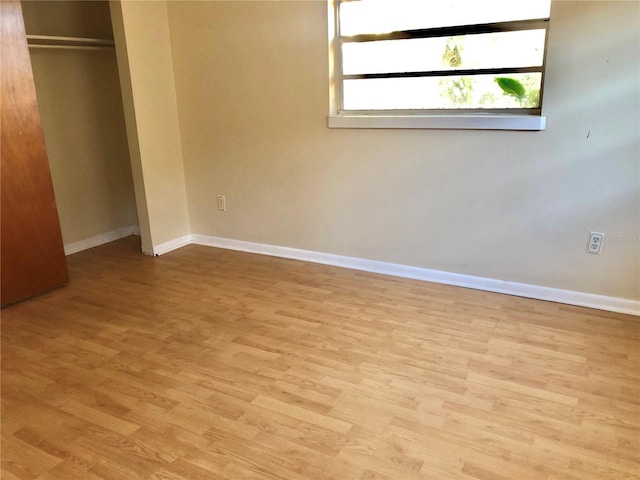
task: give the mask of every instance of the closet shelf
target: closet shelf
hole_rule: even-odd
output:
[[[43,35],[27,35],[27,41],[30,48],[49,48],[72,49],[95,49],[114,48],[114,41],[110,39],[89,38],[81,37],[49,36]]]

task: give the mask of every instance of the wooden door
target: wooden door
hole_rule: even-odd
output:
[[[0,303],[5,305],[64,284],[68,281],[68,276],[59,222],[41,125],[20,2],[1,0],[0,5],[1,56],[0,65],[1,116],[0,222],[1,278]]]

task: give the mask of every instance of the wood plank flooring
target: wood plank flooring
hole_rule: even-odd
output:
[[[141,255],[135,236],[69,257],[70,285],[2,310],[2,480],[154,480],[253,479],[257,480],[554,479],[640,479],[640,320],[635,317],[243,253],[189,246],[156,259]]]

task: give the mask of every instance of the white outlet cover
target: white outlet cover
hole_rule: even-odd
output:
[[[600,232],[590,232],[586,252],[593,254],[601,254],[604,241],[605,234]]]

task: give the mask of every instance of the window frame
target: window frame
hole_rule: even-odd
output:
[[[380,34],[361,34],[350,36],[340,36],[340,5],[353,0],[328,0],[330,99],[330,108],[328,122],[329,128],[397,128],[523,130],[545,130],[547,118],[542,115],[542,107],[547,59],[550,18],[527,19],[468,25],[437,27],[396,31]],[[542,65],[538,67],[506,67],[483,69],[453,69],[416,72],[376,73],[370,74],[342,74],[342,47],[343,43],[397,40],[420,38],[437,38],[454,36],[529,30],[545,30],[544,47]],[[467,75],[530,73],[541,73],[539,104],[538,108],[516,109],[478,109],[344,110],[343,81],[351,79],[424,77],[440,77]]]

